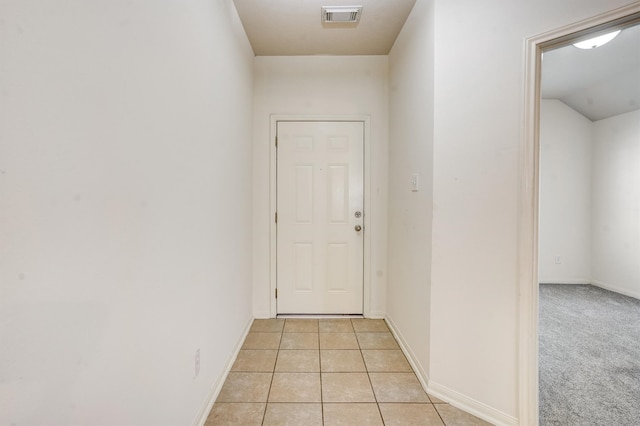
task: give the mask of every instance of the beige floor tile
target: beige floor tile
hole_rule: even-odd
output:
[[[324,404],[324,426],[344,426],[363,425],[372,426],[383,425],[383,423],[376,403],[333,404]]]
[[[413,371],[401,350],[363,350],[362,353],[366,366],[368,372],[409,372]]]
[[[248,426],[260,426],[264,417],[265,407],[266,403],[215,403],[205,423],[205,426],[236,426],[241,424]]]
[[[284,326],[285,320],[283,319],[255,319],[250,329],[250,332],[282,332]]]
[[[384,320],[380,319],[375,320],[371,319],[355,319],[355,318],[351,320],[354,328],[356,332],[390,332]]]
[[[322,373],[322,397],[323,402],[376,402],[367,373]]]
[[[414,373],[368,373],[378,402],[397,402],[420,403],[426,403],[430,402],[427,396]]]
[[[269,402],[321,402],[320,373],[274,373],[271,389],[269,393]]]
[[[275,371],[280,372],[320,372],[319,351],[317,350],[279,350],[277,360]]]
[[[281,426],[286,425],[297,426],[301,425],[322,426],[323,422],[322,405],[318,403],[317,404],[299,403],[269,403],[267,407],[264,419],[264,426]]]
[[[459,409],[448,404],[438,404],[434,406],[444,421],[447,426],[478,426],[491,425],[491,424]]]
[[[256,373],[230,372],[218,396],[217,402],[266,402],[269,391],[269,387],[271,383],[272,373]]]
[[[353,333],[354,331],[352,324],[350,319],[319,319],[319,333],[332,333],[349,332]]]
[[[284,330],[285,333],[302,332],[318,332],[318,319],[287,319],[285,323]]]
[[[276,359],[278,352],[277,350],[240,350],[231,371],[246,372],[273,372]]]
[[[446,404],[446,402],[441,400],[442,399],[437,398],[434,396],[430,394],[428,394],[429,399],[430,399],[432,404]]]
[[[255,333],[249,332],[241,349],[278,349],[279,347],[282,334],[280,333],[269,333],[257,332]]]
[[[379,406],[384,420],[385,426],[441,426],[444,424],[432,404],[397,404],[381,403]]]
[[[359,349],[358,342],[354,333],[320,333],[320,349]]]
[[[384,333],[370,332],[366,332],[362,333],[356,333],[359,344],[361,349],[400,349],[392,334],[388,332]]]
[[[360,350],[321,350],[320,355],[322,372],[365,372],[366,370]]]
[[[317,333],[283,333],[280,348],[282,350],[305,349],[319,349],[319,338]]]

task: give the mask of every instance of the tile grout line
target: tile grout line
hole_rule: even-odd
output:
[[[369,372],[369,369],[364,358],[363,350],[357,337],[356,331],[352,320],[352,326],[354,329],[354,334],[355,334],[359,349],[367,375],[372,392],[379,415],[383,426],[385,425],[385,421],[381,411],[378,399],[373,386]]]
[[[381,371],[371,370],[365,360],[364,351],[374,351],[377,349],[371,348],[363,349],[360,342],[352,318],[349,322],[357,342],[357,350],[361,357],[374,398],[373,404],[375,402],[382,425],[387,425],[383,416],[380,404],[384,402],[378,400],[377,395],[374,389],[371,377],[371,373],[408,373],[404,370],[390,371],[385,370]],[[324,407],[325,402],[323,396],[323,377],[322,356],[323,350],[321,344],[320,321],[318,321],[316,327],[317,331],[311,331],[316,333],[319,374],[320,399],[321,417],[321,424],[325,424]],[[284,333],[287,320],[285,320],[279,332],[280,336],[276,351],[276,355],[272,370],[272,376],[266,398],[261,425],[266,426],[266,414],[269,404],[270,394],[275,377],[277,362],[279,358],[280,352],[285,351],[283,347]],[[427,393],[427,399],[428,403],[435,411],[442,425],[446,426],[446,422]],[[379,330],[375,329],[373,330],[361,330],[360,333],[383,333]],[[422,405],[425,403],[417,402],[407,402],[397,401],[398,404],[410,404]],[[355,400],[350,402],[345,402],[341,404],[348,405],[358,404]],[[329,330],[327,333],[335,332],[336,333],[343,332],[343,330]],[[416,372],[411,367],[411,371],[417,380]],[[403,352],[402,354],[406,361],[406,356]],[[353,370],[345,370],[345,372],[350,372]],[[370,367],[375,369],[375,364]],[[294,327],[292,332],[296,332]]]
[[[366,362],[364,355],[365,349],[368,353],[379,352],[388,352],[374,347],[369,347],[363,348],[358,338],[361,334],[380,333],[383,332],[375,327],[372,330],[369,326],[364,326],[365,330],[360,330],[360,335],[356,330],[353,319],[350,319],[349,323],[351,327],[349,334],[353,333],[357,344],[356,349],[361,358],[374,398],[372,402],[376,404],[377,411],[382,425],[387,425],[381,409],[381,403],[394,405],[397,404],[424,405],[424,402],[420,402],[386,401],[379,401],[372,382],[371,373],[379,374],[384,373],[392,374],[409,373],[402,368],[398,369],[389,370],[385,367],[381,365],[382,370],[376,368],[376,358],[374,355],[371,367]],[[278,360],[281,352],[288,352],[284,347],[286,342],[284,342],[285,330],[287,320],[284,320],[278,332],[280,334],[278,344],[275,348],[269,349],[265,347],[258,350],[254,349],[240,349],[241,351],[262,352],[269,351],[275,349],[275,358],[274,363],[271,369],[272,378],[270,380],[266,397],[264,410],[261,417],[261,425],[266,426],[266,414],[269,404],[270,393],[273,389]],[[321,345],[322,335],[319,330],[320,321],[317,321],[316,330],[309,333],[316,333],[318,361],[319,387],[320,392],[319,399],[321,411],[321,424],[325,424],[326,420],[325,418],[324,407],[325,402],[323,396],[323,368],[322,357],[323,349]],[[435,411],[443,426],[447,425],[442,415],[436,407],[448,404],[435,404],[427,393],[427,404],[431,406]],[[343,328],[327,330],[327,333],[341,333],[347,331]],[[250,373],[270,370],[253,370],[250,368],[236,371],[239,372]],[[358,401],[346,401],[338,404],[341,405],[357,405]],[[223,404],[231,406],[248,402],[250,401],[237,401]],[[294,327],[290,332],[303,333]],[[356,370],[345,369],[344,372],[356,372]],[[416,371],[411,368],[413,375],[417,379]],[[261,332],[274,332],[273,328]],[[350,348],[339,348],[344,351],[349,351]],[[400,350],[406,362],[406,355]],[[340,350],[331,349],[327,350],[336,350],[339,354]],[[359,324],[360,328],[364,324]],[[366,339],[364,345],[367,346]],[[310,330],[307,326],[306,330]],[[390,350],[393,348],[385,348]],[[295,372],[292,369],[291,373]],[[304,401],[299,402],[304,404]],[[300,347],[301,350],[305,348]]]
[[[428,393],[425,390],[425,393],[429,402],[440,419],[444,426],[446,426],[446,424],[444,420],[439,412],[436,407]],[[416,378],[418,380],[419,380],[415,371],[411,367],[412,372]]]
[[[321,357],[320,336],[320,332],[319,327],[320,323],[318,320],[318,351],[319,371],[320,391],[320,395],[321,417],[323,426],[325,422],[324,417],[324,411],[323,390],[323,386],[322,363]]]
[[[432,405],[434,409],[436,412],[436,413],[440,419],[443,425],[446,426],[446,424],[444,420],[439,412],[435,406],[436,405],[432,403]]]
[[[284,330],[284,325],[283,323],[283,327],[280,333],[280,338],[277,351],[276,352],[276,358],[274,362],[271,381],[270,382],[269,389],[267,393],[267,397],[265,403],[265,409],[264,411],[262,420],[261,425],[265,425],[264,424],[266,417],[266,413],[268,406],[269,402],[268,402],[275,374],[275,369],[277,362],[280,350],[281,343],[282,341],[282,337]]]

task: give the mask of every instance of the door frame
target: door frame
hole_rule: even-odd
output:
[[[274,319],[277,315],[276,287],[277,283],[277,229],[275,221],[275,216],[277,205],[277,154],[276,145],[277,123],[282,121],[305,122],[362,122],[364,129],[364,139],[363,144],[364,154],[363,161],[364,177],[363,181],[364,187],[364,219],[363,250],[363,316],[370,317],[371,263],[371,236],[373,231],[371,218],[373,213],[371,209],[371,164],[371,137],[370,116],[366,115],[303,115],[271,114],[270,119],[270,189],[269,193],[270,213],[270,280],[270,316]]]
[[[518,237],[518,256],[519,354],[518,358],[519,370],[518,377],[519,397],[518,404],[519,424],[534,425],[539,424],[538,353],[538,310],[539,306],[538,279],[539,196],[540,110],[541,55],[544,50],[567,45],[582,39],[593,37],[599,32],[606,32],[618,27],[622,27],[636,20],[629,17],[640,12],[640,1],[530,38],[525,39],[525,74],[523,128],[521,164]]]

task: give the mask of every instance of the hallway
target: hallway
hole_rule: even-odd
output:
[[[255,320],[229,375],[207,420],[206,425],[356,425],[483,425],[487,423],[425,393],[384,320],[352,319],[271,319]]]

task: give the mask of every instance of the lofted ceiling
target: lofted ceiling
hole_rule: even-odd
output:
[[[385,55],[389,53],[416,0],[237,0],[233,0],[255,55],[260,56],[324,55]],[[363,6],[360,22],[356,24],[322,24],[321,19],[321,6],[358,5]]]
[[[622,30],[618,36],[608,43],[595,49],[583,50],[571,45],[545,52],[543,57],[541,86],[542,98],[560,100],[589,119],[595,121],[628,112],[640,109],[640,24]]]

